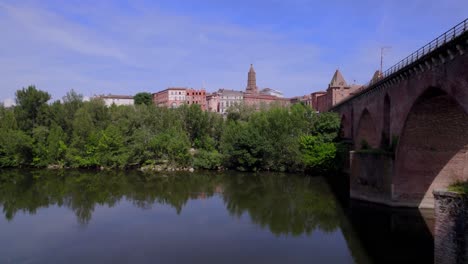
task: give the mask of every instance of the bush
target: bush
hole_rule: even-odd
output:
[[[457,181],[449,186],[448,189],[449,191],[464,194],[468,194],[468,181]]]
[[[317,171],[325,171],[333,168],[333,165],[336,154],[337,148],[333,142],[326,142],[324,139],[317,136],[302,136],[300,139],[301,152],[303,153],[302,160],[304,164],[308,170]]]
[[[195,168],[202,169],[212,170],[219,169],[222,165],[223,158],[222,156],[218,151],[214,150],[212,151],[200,150],[195,154],[194,159],[193,165]]]

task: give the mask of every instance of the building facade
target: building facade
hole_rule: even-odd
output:
[[[282,92],[271,88],[264,88],[258,93],[265,95],[269,95],[281,98],[284,98],[284,96]]]
[[[312,95],[305,95],[303,96],[297,96],[290,99],[291,104],[293,104],[300,103],[305,105],[306,106],[313,108],[312,105]]]
[[[363,86],[354,84],[352,85],[348,85],[340,71],[336,70],[328,87],[326,92],[322,91],[313,93],[311,94],[312,98],[312,102],[313,108],[320,112],[324,112],[329,110],[333,106],[337,104],[346,98],[352,95],[359,90]]]
[[[104,95],[94,96],[93,98],[99,99],[103,100],[106,106],[117,105],[117,106],[124,105],[134,105],[134,101],[133,96],[123,95],[112,95],[108,94],[110,95]]]
[[[237,105],[243,104],[244,96],[244,92],[227,89],[219,89],[218,91],[211,94],[207,96],[207,106],[208,104],[207,110],[213,112],[217,112],[222,114],[226,114],[227,110],[231,107]]]
[[[172,87],[152,94],[154,104],[161,107],[176,108],[180,107],[181,105],[188,104],[188,105],[193,104],[198,104],[204,110],[206,110],[206,91],[203,89],[198,90],[189,88],[179,87]]]
[[[227,89],[221,89],[217,92],[219,96],[219,113],[224,114],[225,114],[230,107],[233,106],[242,104],[244,99],[244,93],[240,91],[231,90]]]
[[[152,94],[153,98],[153,103],[157,106],[161,107],[176,108],[180,106],[185,103],[186,99],[186,88],[172,87]]]
[[[206,95],[206,91],[203,89],[198,90],[194,89],[187,89],[186,91],[186,95],[185,99],[187,104],[190,105],[195,104],[200,105],[201,109],[204,111],[206,110],[207,106]]]
[[[208,94],[206,97],[207,107],[207,111],[214,112],[219,112],[219,94],[215,92],[216,93]]]

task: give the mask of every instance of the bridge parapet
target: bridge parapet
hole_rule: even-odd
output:
[[[388,87],[405,79],[416,73],[423,72],[430,69],[434,66],[444,63],[449,60],[453,60],[457,56],[465,54],[468,43],[468,19],[466,19],[455,26],[408,56],[397,63],[382,73],[381,78],[376,81],[372,80],[364,86],[360,91],[331,107],[330,111],[338,111],[341,106],[357,98],[370,93],[373,91]]]

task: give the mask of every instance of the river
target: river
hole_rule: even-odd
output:
[[[394,209],[349,200],[345,180],[340,176],[328,178],[288,174],[222,172],[166,173],[147,175],[134,171],[103,172],[85,171],[6,170],[0,172],[0,206],[4,215],[0,219],[0,263],[243,263],[433,263],[433,244],[432,229],[431,212],[422,212],[416,209]]]

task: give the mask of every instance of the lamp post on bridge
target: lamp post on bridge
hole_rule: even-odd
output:
[[[389,46],[383,46],[382,48],[381,46],[380,59],[380,76],[378,77],[383,78],[383,59],[384,51],[387,50],[391,49],[391,47]]]

